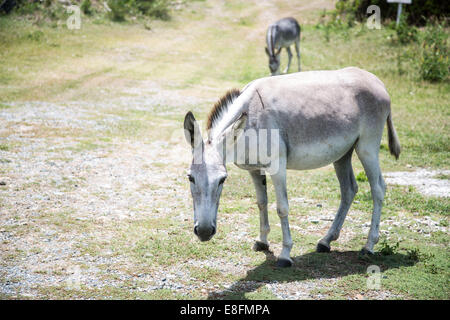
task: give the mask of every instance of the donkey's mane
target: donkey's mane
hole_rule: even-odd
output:
[[[212,129],[217,122],[221,119],[224,113],[228,110],[228,106],[232,104],[233,102],[240,94],[241,93],[239,89],[234,88],[227,91],[225,95],[220,98],[214,105],[209,114],[207,120],[207,130],[208,130]]]

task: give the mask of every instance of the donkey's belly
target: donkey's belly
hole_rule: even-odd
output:
[[[350,148],[352,148],[358,137],[356,133],[354,136],[338,137],[331,137],[326,139],[322,139],[311,144],[289,145],[287,155],[287,168],[297,170],[305,170],[319,168],[325,166],[338,160],[347,153]]]
[[[296,39],[294,38],[292,39],[280,39],[280,40],[275,46],[277,50],[284,47],[288,47],[294,44]]]

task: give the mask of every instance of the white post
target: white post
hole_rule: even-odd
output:
[[[400,22],[400,20],[402,9],[402,3],[400,3],[398,4],[397,17],[396,22],[396,26],[398,26]]]
[[[396,26],[398,26],[400,22],[402,10],[402,4],[411,4],[412,2],[412,0],[387,0],[388,3],[398,3],[397,17],[396,22]]]

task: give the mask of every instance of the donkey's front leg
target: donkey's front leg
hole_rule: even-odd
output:
[[[288,63],[284,71],[282,72],[287,73],[290,67],[292,59],[292,53],[290,47],[288,47],[290,46],[286,47],[286,50],[288,54]]]
[[[277,206],[277,212],[280,219],[281,226],[282,230],[283,242],[283,246],[282,251],[278,259],[277,264],[278,267],[288,267],[292,266],[293,262],[290,256],[290,252],[293,244],[290,232],[288,218],[289,205],[288,204],[286,185],[286,169],[282,169],[280,168],[279,172],[271,176],[274,184],[276,194]]]
[[[255,187],[257,200],[257,204],[259,209],[260,215],[260,241],[256,241],[253,247],[254,251],[263,251],[269,249],[269,244],[267,238],[270,231],[267,206],[268,202],[267,197],[266,176],[260,169],[255,171],[250,171],[251,176]]]

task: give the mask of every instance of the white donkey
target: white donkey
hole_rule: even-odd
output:
[[[267,30],[266,39],[266,46],[265,51],[269,58],[269,68],[272,75],[278,75],[280,66],[280,54],[282,48],[286,48],[288,55],[288,63],[284,73],[287,73],[290,67],[292,56],[290,46],[294,43],[298,62],[298,71],[301,71],[300,60],[300,35],[301,29],[296,19],[289,17],[288,18],[284,18],[270,25]]]
[[[191,144],[194,157],[188,176],[194,205],[194,232],[201,241],[207,241],[215,234],[217,213],[223,183],[227,177],[226,162],[235,162],[241,168],[249,171],[256,189],[257,202],[260,212],[260,239],[254,244],[254,251],[267,250],[269,228],[265,170],[276,167],[270,173],[276,192],[277,212],[280,219],[283,237],[283,248],[276,264],[281,267],[292,266],[290,252],[293,245],[289,229],[286,178],[286,169],[303,170],[314,169],[333,163],[341,190],[341,203],[330,229],[317,245],[317,252],[330,252],[330,242],[338,239],[344,220],[357,191],[357,186],[351,163],[352,154],[354,149],[363,165],[370,184],[373,201],[372,220],[367,242],[362,250],[363,254],[371,253],[379,238],[379,227],[382,203],[386,188],[380,168],[378,158],[384,125],[387,121],[389,150],[397,159],[400,153],[400,144],[392,122],[389,96],[383,83],[371,73],[354,67],[333,71],[311,71],[258,79],[247,85],[242,91],[236,90],[230,91],[215,105],[209,116],[207,126],[209,133],[207,141],[203,141],[199,127],[191,111],[186,114],[184,124],[186,139]],[[276,131],[275,139],[262,139],[263,135],[257,135],[257,143],[245,144],[244,152],[231,152],[252,131],[261,132]],[[267,149],[279,151],[271,156],[271,163],[260,161],[263,143]],[[259,161],[249,161],[251,153],[257,153]]]

